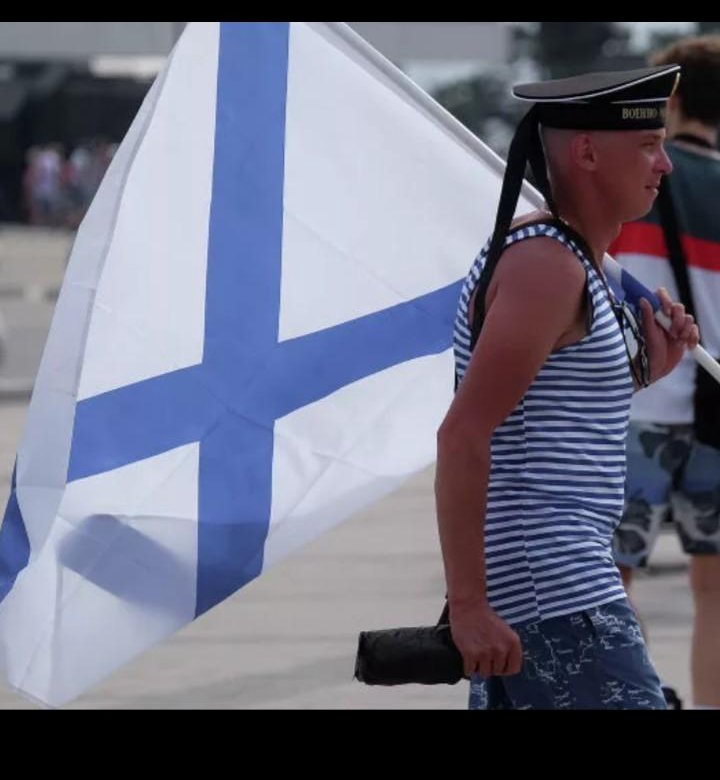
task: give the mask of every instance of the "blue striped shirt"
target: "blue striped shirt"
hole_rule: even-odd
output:
[[[626,440],[633,387],[627,353],[618,321],[611,307],[607,289],[594,266],[577,245],[556,227],[536,224],[510,233],[506,245],[541,236],[556,239],[576,254],[587,274],[591,326],[582,341],[552,353],[519,404],[494,434],[485,526],[488,600],[495,611],[510,624],[549,619],[591,609],[626,597],[611,549],[612,536],[622,514],[626,468]],[[463,289],[455,330],[456,371],[461,382],[469,365],[471,333],[468,308],[484,265],[487,246],[473,267]]]

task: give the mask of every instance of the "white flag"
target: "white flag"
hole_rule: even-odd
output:
[[[393,489],[435,460],[436,431],[453,397],[452,329],[461,282],[493,226],[503,163],[342,23],[191,23],[149,94],[78,233],[37,381],[0,540],[0,646],[8,684],[40,702],[59,707],[237,591],[292,551]]]

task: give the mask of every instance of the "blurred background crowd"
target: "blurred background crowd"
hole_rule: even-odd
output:
[[[0,22],[0,221],[74,230],[79,224],[116,149],[127,130],[153,80],[186,23],[177,22]],[[642,67],[648,50],[686,34],[718,31],[720,22],[350,22],[353,27],[441,102],[450,111],[501,155],[505,153],[521,106],[509,98],[509,85],[517,80],[563,76],[582,71]]]

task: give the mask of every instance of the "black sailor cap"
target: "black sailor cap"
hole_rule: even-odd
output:
[[[623,72],[596,73],[561,80],[516,86],[512,92],[516,98],[536,104],[539,123],[546,127],[581,130],[635,130],[660,129],[665,126],[665,109],[667,101],[676,89],[680,76],[680,65],[667,65]]]
[[[480,324],[484,316],[484,299],[489,283],[505,247],[506,238],[514,217],[528,163],[531,167],[538,187],[555,217],[559,217],[552,195],[540,133],[540,127],[586,131],[630,131],[662,129],[665,125],[665,110],[667,102],[677,88],[681,69],[677,64],[628,71],[595,73],[566,79],[517,86],[513,90],[514,97],[534,104],[519,125],[510,148],[494,232],[476,296],[475,321]],[[473,347],[480,327],[474,327]]]

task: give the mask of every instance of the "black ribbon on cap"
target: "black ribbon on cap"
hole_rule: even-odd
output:
[[[540,132],[540,111],[538,106],[534,106],[521,121],[509,149],[507,165],[497,215],[495,227],[483,270],[478,284],[474,307],[474,317],[471,344],[471,351],[475,348],[485,315],[485,300],[490,283],[505,248],[506,241],[514,218],[521,192],[528,164],[530,164],[537,186],[543,195],[552,214],[557,217],[557,210],[552,194]]]

